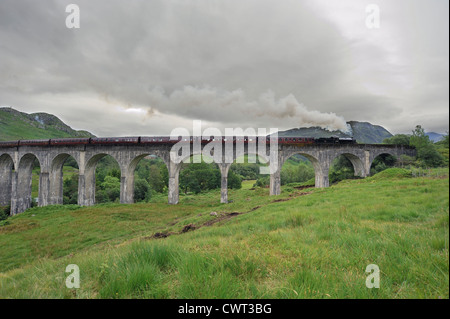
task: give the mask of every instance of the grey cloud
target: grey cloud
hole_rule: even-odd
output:
[[[342,35],[340,28],[324,14],[311,8],[307,1],[246,0],[242,1],[197,0],[153,1],[76,1],[81,10],[81,28],[75,31],[65,28],[65,6],[73,1],[49,1],[1,0],[0,5],[0,104],[13,106],[26,111],[45,111],[60,115],[71,125],[103,135],[133,135],[134,131],[157,134],[169,128],[187,124],[193,119],[201,119],[212,125],[246,125],[287,128],[313,124],[342,127],[343,120],[361,120],[389,126],[396,133],[426,120],[429,130],[445,130],[445,122],[428,120],[430,114],[448,114],[448,48],[448,31],[441,31],[448,23],[448,13],[441,12],[441,2],[380,2],[388,20],[383,31],[394,35],[398,43],[393,60],[390,55],[393,49],[380,46],[366,39],[349,39]],[[142,108],[142,118],[123,111],[130,108]],[[269,104],[262,98],[272,91],[274,97]],[[425,12],[420,20],[416,19],[419,11]]]

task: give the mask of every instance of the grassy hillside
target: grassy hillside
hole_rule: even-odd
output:
[[[381,126],[373,124],[366,122],[351,121],[347,123],[351,126],[354,138],[356,139],[358,143],[364,143],[373,144],[382,143],[384,139],[394,136],[391,133]]]
[[[284,186],[282,195],[269,198],[267,189],[252,189],[252,181],[246,182],[241,190],[230,190],[231,204],[218,204],[220,190],[193,196],[181,196],[180,205],[167,205],[165,196],[155,196],[151,203],[128,205],[112,204],[81,208],[76,206],[34,208],[9,219],[0,226],[0,298],[317,298],[449,298],[449,260],[448,249],[449,227],[449,190],[448,169],[445,177],[407,178],[397,169],[391,169],[369,178],[342,182],[327,189],[297,189]],[[74,290],[65,288],[65,269],[68,264],[78,264],[81,274],[81,289]],[[381,289],[365,288],[365,267],[370,264],[377,264],[381,271]]]
[[[78,137],[92,137],[93,135],[86,131],[78,131],[74,130],[65,124],[58,118],[56,116],[44,113],[37,113],[29,114],[21,112],[11,108],[0,108],[0,141],[16,140],[21,139],[40,139],[55,138]]]

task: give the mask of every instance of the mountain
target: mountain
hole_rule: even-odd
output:
[[[394,136],[383,127],[378,125],[374,125],[370,123],[366,122],[351,121],[347,122],[352,128],[353,137],[359,142],[357,143],[362,143],[373,144],[382,143],[384,139]]]
[[[429,135],[429,139],[434,143],[438,142],[443,139],[444,135],[439,133],[431,132],[427,132],[429,133],[425,133],[428,137]]]
[[[41,139],[56,138],[79,137],[94,137],[94,135],[86,131],[78,131],[73,129],[67,125],[57,117],[53,115],[45,113],[37,113],[29,114],[7,107],[0,107],[0,141],[4,141],[22,139]]]
[[[344,137],[352,137],[356,139],[358,143],[373,144],[381,143],[384,139],[392,136],[391,133],[381,126],[372,124],[367,122],[350,121],[346,123],[351,129],[348,133],[344,133],[341,131],[330,131],[323,129],[319,127],[301,128],[297,128],[279,132],[278,133],[279,136],[293,136],[316,137],[329,137],[333,136]]]

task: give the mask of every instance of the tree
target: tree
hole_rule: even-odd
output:
[[[385,139],[383,140],[383,144],[387,144],[402,145],[409,146],[411,137],[410,135],[402,134],[397,134],[393,136]]]
[[[102,199],[106,199],[106,198],[110,201],[113,202],[119,199],[120,197],[120,182],[119,178],[112,176],[107,175],[109,176],[106,176],[103,183],[101,183],[100,188],[102,192],[98,192],[102,195]]]
[[[136,202],[147,201],[149,200],[151,196],[151,192],[150,191],[151,189],[149,184],[145,179],[141,179],[139,178],[135,181],[134,194],[134,198]]]
[[[64,166],[67,166],[72,167],[77,169],[79,168],[77,163],[75,159],[72,157],[70,157],[64,162]]]
[[[69,178],[64,179],[63,186],[63,204],[77,204],[78,202],[78,174],[74,174]]]
[[[305,160],[299,159],[293,156],[288,160],[294,165],[283,165],[281,172],[281,184],[283,185],[291,183],[301,183],[306,181],[315,176],[314,169],[308,160],[306,163]]]
[[[449,149],[449,132],[447,132],[447,134],[443,136],[442,140],[434,144],[444,147],[443,148]]]
[[[157,165],[150,165],[148,168],[148,182],[151,189],[155,191],[160,193],[163,192],[164,188],[165,188],[165,184],[162,172],[161,173],[161,168]]]
[[[329,172],[329,179],[331,183],[335,183],[346,179],[350,179],[355,178],[353,165],[349,159],[346,156],[342,155],[338,157],[333,161],[333,162]]]
[[[236,174],[240,175],[246,180],[254,180],[258,178],[259,170],[259,165],[255,163],[233,163],[230,168],[230,171],[232,171]]]
[[[195,163],[189,164],[184,166],[180,173],[180,181],[179,183],[180,187],[185,193],[190,192],[199,193],[202,191],[220,188],[221,186],[221,175],[220,171],[215,164],[208,164],[203,162],[201,163]]]
[[[410,139],[410,145],[416,147],[416,149],[419,149],[431,143],[430,139],[429,138],[425,133],[424,129],[420,126],[422,125],[417,125],[415,129],[411,132],[413,133]]]
[[[371,169],[371,175],[378,173],[388,168],[393,167],[394,167],[397,162],[397,159],[393,156],[389,154],[381,154],[375,158],[372,164]]]
[[[443,157],[436,149],[433,144],[429,144],[423,146],[417,150],[417,156],[424,165],[424,166],[431,167],[438,167],[443,164]]]
[[[447,131],[447,135],[444,136],[442,140],[434,144],[435,145],[437,150],[442,156],[444,160],[444,163],[447,167],[449,164],[449,134]]]
[[[415,147],[417,151],[417,157],[419,166],[434,167],[438,167],[444,163],[444,159],[442,155],[438,152],[436,148],[425,133],[424,129],[419,125],[417,125],[410,140],[410,145]]]
[[[228,175],[228,188],[233,189],[241,189],[242,187],[242,181],[240,177],[232,171],[230,171]]]
[[[400,167],[408,166],[413,165],[414,165],[415,161],[415,158],[404,154],[403,154],[398,158],[397,162]]]

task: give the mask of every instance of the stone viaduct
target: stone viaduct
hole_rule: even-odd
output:
[[[78,198],[78,204],[82,206],[95,205],[95,171],[98,160],[107,155],[112,156],[117,162],[121,171],[120,203],[134,203],[134,171],[140,160],[149,155],[155,155],[161,158],[167,166],[169,174],[168,199],[168,204],[177,204],[179,199],[178,179],[182,163],[174,163],[170,158],[171,144],[145,145],[90,145],[58,146],[34,146],[0,147],[0,206],[11,205],[11,216],[20,213],[31,207],[31,191],[33,162],[38,159],[40,167],[38,205],[43,206],[63,203],[63,164],[71,155],[79,165]],[[279,195],[281,191],[280,173],[283,163],[290,157],[296,154],[303,155],[311,161],[315,170],[315,187],[329,187],[328,177],[331,164],[336,157],[343,155],[349,159],[354,167],[355,175],[365,177],[369,175],[372,162],[378,156],[382,154],[389,154],[395,157],[405,154],[411,156],[415,156],[415,150],[407,147],[391,145],[354,144],[318,145],[299,146],[284,144],[278,144],[275,157],[278,162],[277,169],[270,175],[270,195]],[[227,177],[231,163],[218,163],[222,175],[221,190],[221,203],[227,203]],[[271,159],[267,151],[266,157],[256,154],[270,163]],[[251,154],[250,148],[245,144],[244,153]],[[191,147],[190,154],[186,155],[186,159],[195,154]],[[234,153],[234,159],[241,155]]]

